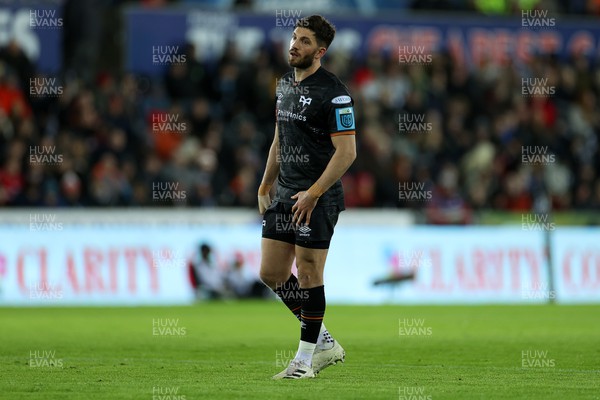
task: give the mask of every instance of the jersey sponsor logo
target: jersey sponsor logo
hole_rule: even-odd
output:
[[[351,100],[350,96],[342,95],[344,96],[338,96],[331,100],[331,103],[336,104],[341,104],[350,103],[351,101]]]
[[[294,119],[300,121],[304,121],[304,123],[307,119],[307,117],[303,115],[295,113],[285,110],[277,109],[277,113],[278,119],[281,119],[282,121],[286,121],[290,119]]]
[[[355,129],[355,122],[354,118],[353,107],[347,107],[345,108],[340,108],[336,109],[336,116],[337,130],[340,131],[351,130]]]
[[[312,100],[312,98],[308,97],[306,97],[302,95],[299,100],[299,102],[303,104],[303,106],[306,106],[311,104]]]

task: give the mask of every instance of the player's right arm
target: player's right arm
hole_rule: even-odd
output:
[[[270,205],[271,201],[269,193],[272,186],[279,173],[279,159],[277,155],[279,151],[278,128],[276,124],[274,138],[270,148],[264,174],[258,190],[258,205],[260,214],[263,214]]]

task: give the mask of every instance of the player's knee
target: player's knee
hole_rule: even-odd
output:
[[[275,289],[279,285],[281,285],[286,282],[289,278],[289,274],[287,275],[263,269],[261,269],[259,274],[260,278],[264,284],[268,286],[272,289]]]
[[[298,264],[298,280],[301,287],[313,287],[321,285],[323,280],[322,275],[319,270],[316,266],[309,263],[306,263],[302,265]]]

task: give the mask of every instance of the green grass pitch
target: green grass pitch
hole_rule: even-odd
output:
[[[186,307],[94,308],[0,308],[0,399],[167,399],[171,400],[216,399],[404,399],[419,400],[458,399],[600,399],[600,306],[328,306],[326,326],[346,349],[346,362],[326,369],[316,379],[297,381],[272,381],[270,377],[281,370],[296,350],[299,332],[298,324],[281,303],[274,302],[215,302]]]

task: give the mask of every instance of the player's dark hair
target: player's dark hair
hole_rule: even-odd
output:
[[[318,45],[327,48],[329,47],[333,40],[335,35],[335,26],[321,15],[313,15],[311,16],[302,18],[297,21],[295,27],[306,28],[314,32]]]

